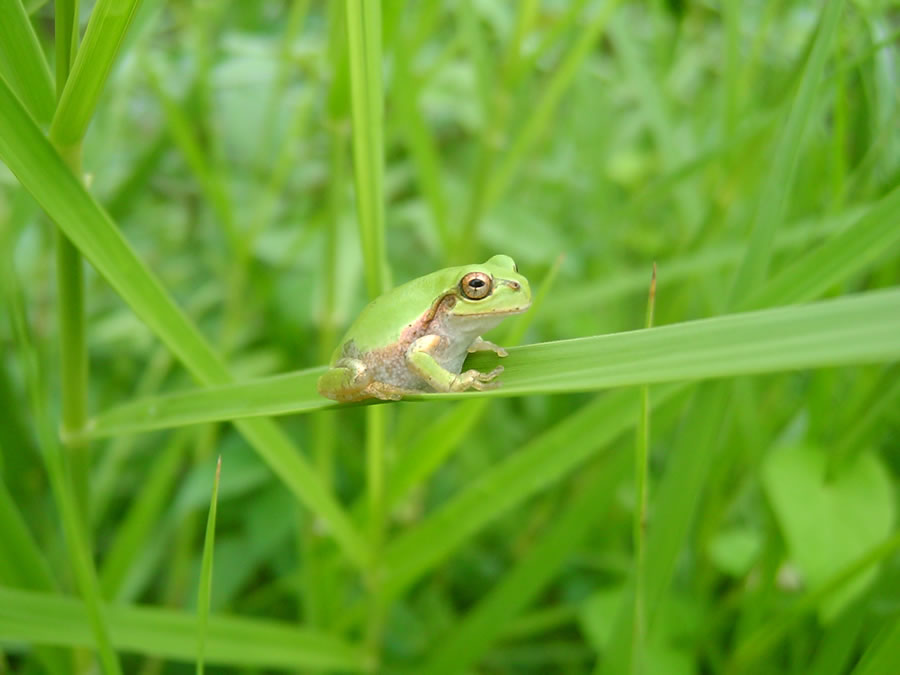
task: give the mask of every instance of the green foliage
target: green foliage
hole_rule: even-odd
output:
[[[900,408],[900,143],[896,27],[883,3],[647,3],[589,0],[198,3],[0,1],[0,405],[0,671],[63,673],[207,670],[412,673],[755,672],[879,673],[896,671],[900,548],[896,511]],[[499,390],[423,395],[399,404],[338,405],[317,395],[314,384],[342,331],[371,295],[448,263],[481,260],[498,252],[513,256],[536,290],[535,306],[492,338],[510,348]],[[653,328],[643,328],[653,262],[659,269]],[[487,371],[498,358],[480,352],[467,365]]]

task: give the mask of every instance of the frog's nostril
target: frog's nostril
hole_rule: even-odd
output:
[[[512,289],[516,291],[520,289],[520,284],[517,282],[512,281],[509,284]]]

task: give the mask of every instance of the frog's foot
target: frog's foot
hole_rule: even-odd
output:
[[[470,353],[481,351],[492,351],[501,357],[506,357],[508,354],[505,349],[489,341],[485,340],[478,336],[475,341],[469,346],[468,351]]]
[[[465,391],[469,389],[475,389],[481,391],[496,388],[500,386],[499,382],[492,381],[504,371],[503,366],[498,366],[491,371],[487,373],[485,373],[472,369],[459,374],[453,379],[449,390],[454,392]]]

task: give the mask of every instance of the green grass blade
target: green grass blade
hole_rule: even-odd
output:
[[[803,132],[809,125],[820,79],[838,26],[843,4],[843,0],[835,0],[825,5],[809,57],[804,67],[797,92],[790,104],[786,122],[780,133],[767,177],[761,192],[751,229],[749,249],[736,275],[731,292],[730,306],[739,305],[744,298],[764,281],[772,255],[772,245],[776,232],[781,225],[787,210],[790,192],[801,154]]]
[[[59,100],[50,131],[50,136],[56,146],[65,149],[79,146],[83,138],[126,32],[142,0],[98,0],[92,11],[81,46],[78,50]]]
[[[198,588],[197,607],[197,654],[196,669],[197,675],[203,675],[204,670],[206,646],[208,635],[210,600],[212,585],[215,533],[218,490],[220,481],[222,460],[220,455],[217,460],[215,477],[214,479],[201,562],[201,570]]]
[[[381,55],[381,4],[361,0],[346,0],[346,19],[349,53],[349,65],[351,88],[353,146],[357,209],[365,267],[367,288],[370,298],[375,298],[389,287],[384,226],[384,198],[383,177],[384,167],[382,64]]]
[[[879,260],[892,255],[900,242],[900,228],[897,221],[897,215],[900,211],[900,186],[871,207],[861,218],[849,228],[827,241],[775,275],[759,292],[751,294],[747,301],[748,307],[760,307],[806,301],[820,296],[830,288],[870,268]]]
[[[622,333],[509,348],[501,388],[480,392],[410,394],[407,400],[455,399],[594,391],[615,387],[695,380],[853,364],[887,362],[900,357],[900,290],[893,289],[866,293],[802,306],[770,309]],[[138,400],[99,415],[89,423],[86,436],[99,437],[250,416],[302,413],[341,406],[315,394],[315,381],[325,368],[316,368],[297,373]],[[487,370],[497,359],[491,355],[475,354],[467,362],[467,366]]]
[[[55,19],[54,36],[56,59],[56,89],[57,95],[61,95],[71,70],[78,47],[80,32],[79,0],[59,0],[54,3]]]
[[[56,106],[56,100],[51,73],[28,15],[20,0],[6,0],[0,3],[0,78],[4,79],[19,98],[33,119],[42,126],[50,123]]]
[[[365,668],[362,651],[327,633],[309,630],[295,625],[265,620],[211,615],[209,619],[206,659],[209,664],[281,669],[314,668],[357,672]],[[93,638],[87,624],[84,606],[76,600],[59,596],[4,588],[0,588],[0,642],[24,641],[32,644],[93,647]],[[109,620],[112,643],[118,650],[190,663],[196,659],[196,615],[192,612],[111,604],[103,609]]]
[[[601,462],[592,471],[590,477],[575,488],[576,494],[562,512],[554,516],[552,525],[536,544],[524,554],[514,567],[503,575],[501,581],[442,639],[421,671],[425,675],[450,675],[467,672],[499,637],[512,620],[546,586],[577,547],[581,545],[589,528],[596,523],[610,506],[627,465],[625,454]]]
[[[207,385],[227,383],[231,378],[220,359],[122,236],[114,224],[67,168],[5,84],[0,81],[0,157],[24,186],[99,272],[196,378]],[[366,555],[364,542],[354,529],[344,511],[322,484],[312,467],[277,426],[266,419],[240,423],[239,428],[271,468],[291,489],[299,500],[329,522],[334,535],[354,561],[361,564]],[[86,51],[82,46],[79,57]]]
[[[394,594],[401,592],[429,569],[441,562],[470,537],[500,516],[540,491],[548,487],[598,452],[636,422],[638,413],[632,391],[620,391],[597,399],[551,428],[490,470],[481,475],[466,488],[416,526],[399,535],[387,546],[384,571],[387,593]],[[677,391],[680,387],[669,387],[655,393],[653,404],[660,405]]]

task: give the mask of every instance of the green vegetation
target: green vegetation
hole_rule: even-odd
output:
[[[611,0],[362,0],[239,2],[3,0],[0,11],[0,673],[330,672],[431,673],[900,673],[900,536],[897,526],[900,419],[900,53],[895,8],[884,2],[631,2]],[[396,404],[340,405],[317,395],[314,385],[343,330],[371,296],[444,265],[483,260],[498,252],[512,256],[535,290],[534,307],[488,337],[510,348],[500,390],[424,395]],[[497,357],[480,352],[469,363],[487,371]],[[647,303],[656,262],[655,303]]]

